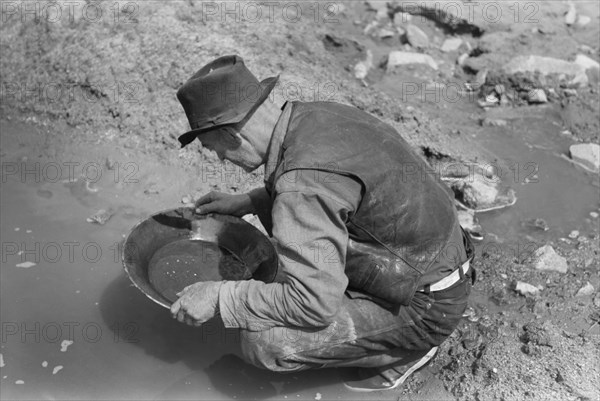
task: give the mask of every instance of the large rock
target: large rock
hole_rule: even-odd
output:
[[[550,245],[546,245],[542,247],[537,249],[534,254],[535,259],[534,264],[535,269],[545,271],[554,271],[562,273],[566,273],[568,271],[568,267],[567,262],[565,258],[557,254],[555,250]]]
[[[538,56],[530,55],[532,56],[518,56],[514,58],[503,67],[504,71],[509,74],[514,74],[519,72],[528,73],[533,73],[538,72],[544,75],[557,74],[563,74],[572,77],[570,83],[573,84],[585,85],[589,82],[586,73],[586,68],[575,62],[571,62],[555,58]]]
[[[535,296],[539,294],[540,290],[540,289],[528,283],[517,281],[515,285],[515,291],[524,296]]]
[[[591,143],[589,144],[578,144],[570,146],[570,156],[573,160],[587,169],[596,172],[600,171],[600,145]]]
[[[437,70],[438,68],[437,64],[431,56],[425,54],[409,52],[399,51],[391,51],[388,56],[387,67],[387,71],[391,70],[395,67],[400,65],[415,64],[425,64],[429,65],[432,69]]]
[[[592,295],[595,291],[595,289],[591,283],[587,282],[586,285],[579,289],[576,294],[577,297],[580,297]]]
[[[600,69],[600,63],[583,54],[578,54],[575,59],[574,63],[579,65],[585,69],[586,71],[589,69],[593,68]]]
[[[408,42],[412,47],[416,48],[425,49],[429,47],[429,40],[427,35],[421,29],[416,26],[411,24],[406,27],[406,38]]]

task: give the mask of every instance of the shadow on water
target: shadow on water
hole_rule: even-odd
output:
[[[169,311],[151,301],[132,285],[128,278],[124,275],[112,281],[102,293],[100,305],[102,317],[105,323],[121,340],[141,348],[145,353],[168,364],[183,363],[192,371],[164,390],[156,399],[196,399],[208,396],[214,391],[222,396],[240,399],[255,399],[260,400],[289,393],[307,392],[312,388],[330,385],[340,381],[334,369],[288,373],[276,373],[254,367],[241,359],[240,338],[239,329],[226,329],[220,320],[214,319],[197,328],[181,324],[172,318]]]

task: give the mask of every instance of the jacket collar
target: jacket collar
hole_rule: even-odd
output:
[[[270,192],[273,182],[273,176],[282,156],[282,149],[281,149],[287,130],[293,106],[291,102],[286,102],[282,107],[282,112],[273,130],[267,153],[267,161],[265,167],[265,175],[264,179],[265,185]]]

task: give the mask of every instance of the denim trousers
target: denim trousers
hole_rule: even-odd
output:
[[[246,361],[258,367],[280,372],[288,372],[331,367],[378,367],[387,365],[408,363],[419,358],[433,347],[439,345],[451,334],[458,324],[466,308],[472,284],[471,276],[474,271],[472,267],[470,271],[458,282],[449,288],[436,292],[416,292],[409,305],[393,308],[385,307],[368,296],[355,292],[347,291],[341,308],[331,324],[324,328],[312,329],[288,327],[275,327],[262,331],[241,330],[242,353]]]

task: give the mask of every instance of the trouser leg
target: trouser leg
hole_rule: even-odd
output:
[[[343,306],[333,322],[325,328],[311,329],[284,327],[277,327],[258,332],[241,331],[242,351],[247,361],[257,366],[274,371],[293,371],[329,367],[375,367],[411,361],[420,357],[426,351],[442,343],[452,332],[460,320],[466,307],[471,285],[469,276],[449,289],[440,292],[427,294],[417,293],[409,306],[403,306],[393,312],[368,299],[345,297]]]

